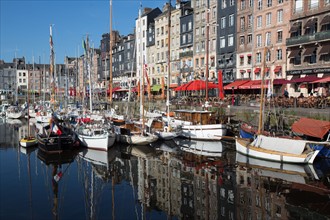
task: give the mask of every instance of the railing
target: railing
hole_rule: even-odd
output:
[[[315,40],[319,41],[321,40],[325,40],[330,38],[330,30],[325,31],[319,32],[315,34]]]
[[[185,57],[192,57],[193,55],[193,51],[185,51],[187,52],[183,52],[179,54],[179,56],[180,58]]]
[[[306,43],[310,43],[314,41],[316,41],[316,35],[301,35],[303,36],[293,37],[286,39],[286,45],[288,46],[302,44]]]

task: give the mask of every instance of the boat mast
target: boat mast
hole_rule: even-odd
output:
[[[171,32],[170,34],[171,28],[171,0],[169,0],[168,11],[168,66],[167,81],[166,98],[166,105],[167,117],[168,123],[169,125],[170,117],[169,115],[170,109],[169,97],[170,93],[169,91],[170,87],[170,75],[171,59],[170,54],[171,54],[170,50],[171,48],[170,46],[171,42],[170,37],[171,39]]]
[[[139,29],[138,27],[139,33],[139,37],[138,39],[140,40],[139,45],[140,59],[139,63],[140,71],[140,92],[140,117],[142,120],[142,131],[144,131],[144,74],[143,59],[142,34],[142,29],[141,20],[142,8],[141,10],[142,4],[139,10]]]
[[[110,37],[109,45],[110,49],[109,50],[109,99],[110,105],[112,102],[112,86],[113,82],[112,65],[112,0],[110,0],[110,30],[109,39]]]
[[[264,50],[263,69],[262,73],[261,88],[260,107],[258,129],[258,134],[260,134],[263,130],[263,112],[264,96],[264,81],[266,65],[266,59],[267,47],[265,47]]]
[[[205,90],[206,92],[205,101],[208,101],[208,86],[209,68],[209,15],[210,11],[209,0],[207,0],[207,4],[206,21],[206,49],[206,57],[205,76],[206,80]]]
[[[50,25],[50,66],[51,88],[51,95],[50,100],[51,104],[54,104],[55,102],[55,87],[54,70],[54,51],[52,35],[52,29],[53,25]]]

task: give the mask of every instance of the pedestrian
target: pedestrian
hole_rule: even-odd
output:
[[[284,93],[284,97],[287,98],[289,97],[289,94],[286,88],[285,87]]]

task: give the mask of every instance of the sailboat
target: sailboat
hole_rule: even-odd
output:
[[[27,88],[27,110],[28,108],[27,115],[27,129],[28,127],[27,135],[23,138],[20,141],[20,145],[23,147],[29,147],[37,145],[38,142],[34,135],[33,137],[30,132],[30,124],[29,107],[29,102],[30,104],[29,95],[29,75],[28,73]]]
[[[313,150],[309,145],[308,141],[303,140],[299,140],[285,137],[279,137],[267,136],[262,133],[262,125],[264,98],[264,88],[263,88],[266,64],[265,55],[264,57],[264,64],[261,85],[261,95],[259,117],[259,122],[258,131],[255,138],[251,143],[250,139],[238,138],[235,139],[236,145],[236,151],[245,155],[266,160],[282,162],[291,163],[307,163],[312,164],[314,160],[319,153],[319,150]],[[263,54],[266,54],[266,46]]]
[[[114,144],[115,140],[115,134],[111,129],[107,129],[103,123],[98,122],[97,123],[95,119],[95,123],[83,123],[79,125],[75,131],[81,143],[88,148],[106,151]],[[91,57],[89,45],[88,36],[87,37],[87,42],[85,48],[85,54],[87,58],[87,69],[89,77],[89,99],[90,113],[94,112],[93,111],[92,96],[91,69]]]
[[[74,144],[76,140],[74,139],[76,138],[71,128],[68,127],[63,121],[58,118],[56,114],[52,112],[51,117],[47,124],[42,124],[36,123],[37,129],[38,131],[36,137],[38,141],[38,145],[39,149],[47,153],[58,153],[62,152],[66,150],[70,150],[76,147]],[[52,35],[52,25],[50,25],[50,58],[51,62],[50,65],[51,87],[51,98],[50,102],[52,106],[55,102],[55,92],[54,69],[54,55]]]
[[[154,117],[149,119],[147,124],[149,128],[149,132],[153,132],[157,135],[159,139],[164,140],[170,140],[175,138],[181,135],[182,134],[182,130],[180,126],[172,127],[171,124],[167,123],[170,119],[170,103],[169,98],[170,76],[171,54],[170,50],[171,40],[171,7],[172,7],[170,2],[169,0],[168,13],[168,49],[167,54],[168,60],[167,76],[166,103],[166,120],[161,119],[164,116]],[[164,85],[164,80],[162,77],[162,85]],[[157,115],[156,111],[153,115]]]
[[[143,63],[142,46],[142,42],[140,45],[140,65],[139,63],[140,69],[140,106],[140,121],[127,121],[123,124],[118,126],[114,126],[117,137],[117,141],[122,143],[136,145],[147,145],[154,142],[158,140],[158,136],[155,135],[146,131],[145,126],[146,120],[145,122],[144,99],[144,72]],[[139,39],[142,39],[141,12],[141,8],[139,11],[139,30],[140,35]]]

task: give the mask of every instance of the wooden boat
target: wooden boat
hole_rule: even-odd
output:
[[[150,133],[152,133],[158,136],[159,139],[164,140],[170,140],[175,138],[181,135],[182,134],[182,130],[181,126],[171,127],[172,126],[168,126],[160,119],[162,118],[150,118],[146,124],[146,130]]]
[[[318,154],[320,150],[314,150],[310,148],[307,141],[281,137],[273,137],[262,135],[258,135],[252,142],[248,139],[236,138],[236,151],[249,156],[266,160],[282,162],[291,163],[312,163]]]
[[[83,145],[88,148],[98,150],[107,151],[114,143],[116,138],[114,133],[110,132],[99,124],[84,124],[86,125],[79,126],[76,130],[76,131],[78,138]]]
[[[48,153],[59,153],[63,151],[75,149],[77,148],[76,136],[72,130],[72,129],[64,125],[61,125],[56,117],[53,117],[50,123],[48,124],[36,124],[37,126],[37,135],[38,147],[39,149]]]
[[[273,137],[271,136],[267,136],[263,134],[263,117],[264,87],[264,79],[265,73],[264,71],[262,75],[261,90],[260,102],[259,121],[258,130],[253,140],[248,139],[236,138],[236,151],[243,154],[251,157],[258,158],[266,160],[282,162],[291,163],[307,163],[312,164],[314,160],[319,153],[319,150],[313,150],[310,146],[308,142],[303,140],[294,139],[290,137],[278,136]],[[263,69],[265,72],[265,66],[266,62],[264,59],[264,65]],[[265,46],[265,54],[267,49]]]
[[[221,140],[223,135],[224,137],[227,133],[227,128],[226,124],[220,122],[220,120],[216,117],[215,112],[206,110],[199,111],[195,110],[176,110],[174,118],[169,121],[169,125],[175,127],[182,126],[182,132],[181,136],[186,138],[200,140],[209,140],[207,141]]]
[[[118,142],[126,144],[137,145],[147,145],[154,142],[158,140],[158,138],[156,135],[149,133],[145,133],[141,131],[143,130],[134,123],[128,123],[128,122],[123,125],[119,126],[114,126],[114,129],[116,134],[116,138]]]
[[[31,136],[26,136],[28,137],[25,137],[20,140],[20,144],[21,146],[26,148],[29,147],[36,146],[38,143],[37,139],[35,137]]]
[[[8,108],[6,112],[6,117],[10,119],[19,119],[24,117],[24,111],[22,110],[17,106],[12,106],[8,107]]]

